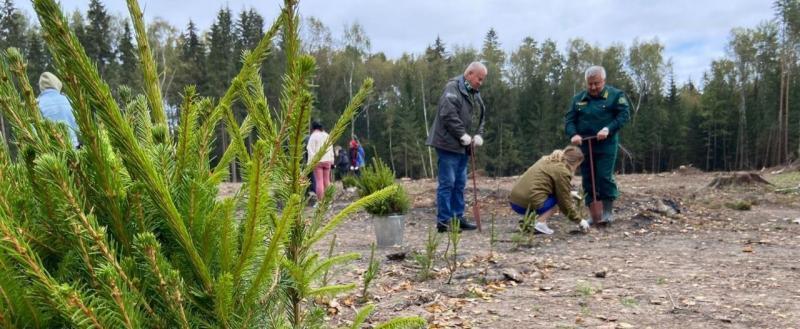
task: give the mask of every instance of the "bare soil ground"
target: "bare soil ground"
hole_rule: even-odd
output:
[[[522,234],[518,229],[519,216],[511,212],[507,204],[507,196],[515,178],[480,178],[478,182],[483,232],[463,232],[459,253],[461,264],[451,284],[447,284],[448,270],[442,257],[447,244],[447,234],[442,234],[436,261],[434,277],[423,282],[418,279],[419,268],[412,254],[424,251],[428,229],[435,225],[435,180],[402,180],[414,203],[405,225],[405,242],[402,248],[378,249],[381,261],[380,275],[370,290],[370,301],[379,307],[370,320],[375,322],[397,316],[416,315],[426,318],[432,328],[800,328],[800,195],[794,187],[800,186],[800,172],[761,173],[763,177],[774,184],[717,189],[706,187],[717,174],[692,172],[617,176],[622,195],[616,206],[616,222],[607,227],[594,228],[587,234],[574,234],[576,226],[559,215],[550,225],[557,232],[552,236]],[[334,281],[360,283],[374,238],[372,219],[366,214],[361,214],[338,227],[335,254],[354,251],[363,254],[362,259],[336,273]],[[360,291],[327,302],[331,319],[345,325],[359,306]],[[497,241],[491,249],[489,226],[494,216]],[[355,195],[343,192],[334,207],[342,207]],[[400,252],[406,252],[405,260],[389,260],[385,256]],[[317,246],[325,254],[329,242],[323,241]],[[473,196],[470,187],[467,196],[471,203]]]

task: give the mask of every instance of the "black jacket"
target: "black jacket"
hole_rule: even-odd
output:
[[[426,144],[436,148],[456,153],[465,154],[468,148],[460,144],[460,139],[465,133],[471,136],[478,135],[483,135],[484,131],[485,106],[479,92],[474,92],[470,98],[470,93],[466,88],[464,76],[459,76],[448,81],[440,98],[437,113],[431,128]],[[478,128],[473,127],[472,119],[474,110],[480,110]]]

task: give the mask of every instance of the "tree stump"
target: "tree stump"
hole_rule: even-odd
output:
[[[730,186],[742,186],[757,185],[761,184],[772,185],[758,174],[754,173],[742,172],[734,172],[733,174],[715,177],[712,182],[707,186],[713,188],[722,188]]]
[[[690,175],[703,174],[702,170],[696,168],[691,164],[687,165],[681,165],[676,171],[675,169],[675,173],[682,175]]]

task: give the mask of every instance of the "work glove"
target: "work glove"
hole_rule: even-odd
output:
[[[597,135],[597,139],[601,141],[606,139],[608,137],[609,133],[609,129],[606,127],[605,127],[599,131]]]
[[[460,141],[463,146],[467,146],[471,144],[472,140],[472,138],[467,134],[465,134],[460,137]]]
[[[585,232],[589,230],[589,224],[587,220],[586,219],[582,219],[579,224],[581,231]]]
[[[473,138],[473,142],[475,146],[482,146],[483,144],[483,140],[481,136],[479,135],[475,135]]]
[[[582,143],[582,138],[580,135],[576,134],[571,139],[571,143],[574,145],[581,145]]]

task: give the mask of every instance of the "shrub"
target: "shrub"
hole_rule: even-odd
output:
[[[358,179],[356,176],[348,174],[348,175],[343,176],[341,181],[344,189],[345,188],[354,187],[358,187]]]
[[[364,209],[371,214],[379,216],[385,216],[395,214],[403,214],[407,213],[410,207],[410,201],[403,187],[395,183],[395,174],[383,161],[378,158],[373,158],[372,163],[361,170],[361,175],[357,185],[359,193],[362,197],[392,186],[397,186],[396,192],[392,194],[388,197],[377,202],[366,205]]]

